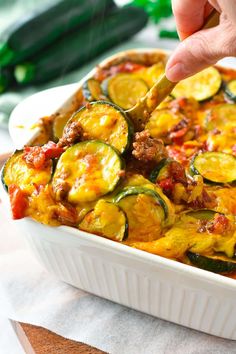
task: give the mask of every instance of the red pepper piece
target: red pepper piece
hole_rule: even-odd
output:
[[[20,219],[24,217],[25,216],[25,212],[28,205],[27,200],[27,198],[24,192],[22,191],[20,187],[14,184],[10,184],[12,185],[9,185],[8,189],[10,200],[12,215],[13,219]]]
[[[58,147],[56,143],[49,141],[48,143],[42,146],[25,147],[24,150],[24,158],[27,163],[37,169],[41,169],[44,167],[48,160],[52,158],[58,158],[64,152],[64,148]]]
[[[172,178],[166,178],[158,182],[159,185],[163,191],[167,196],[170,196],[172,194],[174,186],[174,182],[173,182]]]
[[[48,142],[48,143],[42,146],[42,149],[45,155],[46,160],[53,158],[58,158],[64,151],[65,150],[61,147],[58,147],[57,144],[51,141]]]

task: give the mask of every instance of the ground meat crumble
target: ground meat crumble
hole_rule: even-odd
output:
[[[69,124],[67,124],[64,130],[63,135],[60,139],[57,145],[58,145],[58,147],[72,146],[75,143],[81,140],[82,134],[83,134],[83,130],[79,122],[73,121]]]
[[[156,138],[152,138],[149,133],[149,132],[145,130],[146,131],[138,132],[136,133],[134,138],[132,155],[137,159],[144,162],[151,161],[160,162],[163,158],[168,157],[167,152],[162,140]]]

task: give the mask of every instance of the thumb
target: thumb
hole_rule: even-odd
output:
[[[170,58],[166,66],[166,75],[169,80],[173,82],[177,82],[188,77],[193,75],[198,72],[215,63],[219,60],[226,56],[236,56],[236,32],[230,22],[227,23],[221,24],[213,28],[202,30],[192,35],[179,44],[179,45]]]

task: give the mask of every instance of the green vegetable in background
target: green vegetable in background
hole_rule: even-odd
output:
[[[171,0],[132,0],[131,5],[132,5],[143,8],[148,15],[152,23],[160,23],[163,19],[168,18],[172,16],[172,11]],[[176,29],[173,29],[163,28],[161,22],[160,27],[161,27],[159,33],[160,38],[163,38],[178,39],[178,35]]]
[[[39,51],[43,48],[49,45],[64,34],[84,24],[90,20],[93,20],[97,17],[103,17],[105,12],[109,9],[115,6],[113,0],[61,0],[51,5],[42,6],[29,14],[20,18],[20,19],[6,28],[0,35],[0,65],[1,67],[18,63]]]
[[[150,18],[154,23],[158,23],[162,18],[170,17],[172,14],[171,0],[134,0],[130,3],[135,6],[141,7],[146,11]]]
[[[15,77],[18,83],[22,84],[31,83],[45,82],[55,77],[58,77],[75,68],[115,45],[116,45],[135,34],[145,26],[147,22],[147,16],[141,8],[128,6],[121,8],[116,8],[112,10],[103,18],[99,18],[97,21],[90,24],[69,34],[53,44],[47,49],[36,56],[31,60],[16,66],[15,71]]]
[[[159,32],[160,39],[161,38],[166,38],[175,39],[179,39],[178,34],[176,30],[171,30],[161,29]]]
[[[6,91],[11,84],[13,83],[14,79],[13,73],[11,69],[1,68],[0,66],[0,94]]]

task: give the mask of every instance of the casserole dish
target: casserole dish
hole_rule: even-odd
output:
[[[131,249],[124,245],[114,243],[96,236],[64,226],[53,228],[38,223],[27,218],[19,222],[26,234],[25,226],[27,225],[27,237],[37,257],[46,264],[49,269],[61,279],[73,285],[98,295],[150,314],[209,333],[228,338],[235,339],[235,318],[234,299],[235,285],[233,280],[197,269],[134,249]],[[136,59],[145,56],[146,62],[150,55],[145,51],[134,51],[127,53],[122,53],[100,64],[103,69],[125,56]],[[76,94],[59,110],[58,115],[71,110]],[[151,52],[153,58],[165,57],[165,53],[155,50]]]

